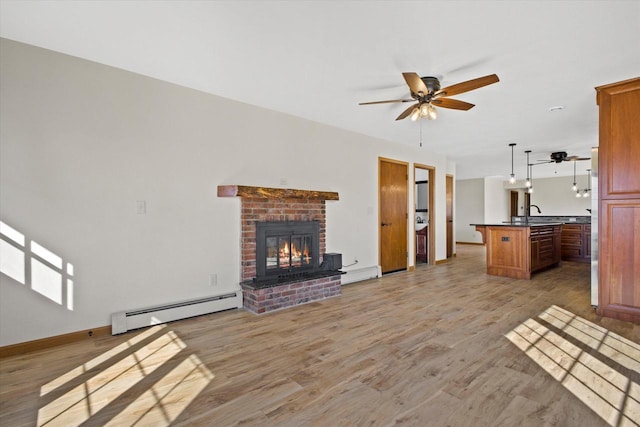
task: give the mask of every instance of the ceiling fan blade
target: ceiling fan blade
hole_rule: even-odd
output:
[[[405,118],[410,115],[415,108],[419,107],[419,103],[417,103],[409,107],[400,114],[396,119],[396,121],[399,120],[401,120]]]
[[[410,89],[412,94],[418,94],[421,92],[425,95],[429,92],[426,86],[419,76],[415,73],[410,73],[406,72],[402,73],[405,80]]]
[[[440,98],[438,99],[434,99],[430,102],[434,105],[439,107],[452,109],[463,110],[468,110],[474,107],[476,105],[469,103],[453,99],[447,98]]]
[[[357,105],[367,105],[378,104],[389,103],[408,102],[412,102],[415,100],[411,99],[400,99],[396,100],[388,100],[382,101],[366,102],[362,102]]]
[[[436,95],[446,96],[450,96],[466,92],[488,85],[498,82],[500,80],[496,74],[493,74],[449,86],[438,91]]]

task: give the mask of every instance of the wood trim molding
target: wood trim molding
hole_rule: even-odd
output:
[[[439,259],[441,260],[436,260],[435,264],[437,265],[444,264],[448,262],[448,259]]]
[[[38,351],[87,339],[92,339],[103,336],[111,335],[112,328],[110,325],[101,327],[69,333],[21,343],[0,347],[0,358],[2,358]]]
[[[218,185],[217,192],[218,197],[239,197],[246,198],[281,199],[296,199],[319,200],[339,200],[339,196],[337,192],[333,192],[291,189],[273,188],[235,185]]]
[[[458,241],[457,240],[456,245],[473,245],[484,246],[485,244],[486,243],[478,242],[462,242]]]

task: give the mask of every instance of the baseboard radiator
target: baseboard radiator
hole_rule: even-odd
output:
[[[239,290],[231,293],[185,301],[130,311],[125,311],[112,314],[112,335],[120,334],[131,330],[178,320],[225,310],[236,308],[242,308],[243,304],[242,299],[242,291]]]
[[[341,284],[343,285],[356,282],[380,277],[382,276],[380,266],[369,266],[371,267],[366,267],[347,271],[347,274],[343,275],[341,279]]]

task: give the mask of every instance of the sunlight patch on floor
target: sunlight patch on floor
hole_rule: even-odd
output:
[[[131,425],[138,422],[147,425],[167,425],[174,420],[213,378],[213,374],[203,365],[196,355],[183,355],[181,362],[179,354],[186,349],[186,344],[172,331],[167,331],[154,338],[166,326],[159,326],[149,329],[128,341],[108,351],[75,369],[61,376],[42,387],[40,396],[52,398],[58,394],[63,393],[39,408],[37,426],[77,426],[89,421],[95,414],[107,409],[110,404],[118,399],[133,399],[126,409],[111,419],[111,425]],[[126,392],[147,378],[160,368],[170,371],[162,376],[152,385],[134,397],[126,397]],[[148,344],[140,346],[146,339],[151,340]],[[86,379],[80,378],[84,375],[91,375]],[[135,351],[131,351],[134,346],[139,346]]]
[[[529,318],[504,336],[512,342],[548,373],[610,425],[637,425],[640,421],[640,386],[625,375],[617,370],[614,363],[610,366],[554,332],[536,320]],[[640,363],[640,346],[584,319],[556,306],[552,306],[538,317],[562,330],[578,341],[595,350],[610,360],[630,369],[637,370]]]

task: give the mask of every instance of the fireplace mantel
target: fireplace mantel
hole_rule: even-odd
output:
[[[293,199],[316,200],[339,200],[339,196],[337,192],[316,191],[309,190],[289,189],[234,185],[219,185],[217,192],[218,197],[231,197],[252,198],[275,199]]]

